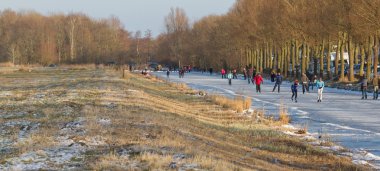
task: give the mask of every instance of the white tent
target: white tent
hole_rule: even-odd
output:
[[[343,55],[344,59],[347,63],[348,65],[349,63],[349,56],[347,52],[344,52]],[[336,56],[336,52],[332,52],[330,53],[331,59],[331,61],[335,61]]]

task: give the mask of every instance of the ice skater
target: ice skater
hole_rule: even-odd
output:
[[[222,79],[226,78],[226,71],[223,67],[221,70]]]
[[[243,68],[244,81],[245,80],[247,79],[247,72],[246,68]]]
[[[255,75],[253,75],[253,68],[252,67],[248,69],[248,72],[247,77],[248,83],[249,85],[251,80],[252,81]],[[254,84],[253,81],[252,83]]]
[[[313,91],[315,85],[317,81],[317,76],[315,75],[311,78],[309,86],[313,87],[312,88]]]
[[[166,73],[167,77],[168,79],[170,75],[170,71],[168,69]]]
[[[322,81],[322,77],[320,77],[320,78],[316,83],[316,87],[318,90],[318,98],[317,102],[322,102],[323,92],[323,90],[325,85],[323,79]]]
[[[233,69],[233,79],[238,79],[237,74],[237,70],[235,69]]]
[[[253,78],[252,82],[256,84],[256,91],[257,93],[261,93],[261,84],[263,83],[263,79],[261,75],[259,74],[261,73],[257,73],[257,75]]]
[[[299,84],[297,78],[291,86],[292,95],[291,100],[293,101],[294,99],[297,104],[297,96],[298,90],[297,89]]]
[[[367,99],[367,94],[368,80],[366,77],[367,76],[364,76],[361,82],[361,84],[362,98],[360,99]]]
[[[282,78],[281,73],[277,73],[276,77],[275,78],[275,83],[274,87],[272,91],[273,93],[275,90],[277,86],[278,88],[278,93],[280,93],[280,87],[282,83],[283,77]]]
[[[230,86],[232,85],[232,81],[233,75],[230,70],[228,74],[227,73],[228,82]]]
[[[373,99],[376,100],[378,99],[378,95],[379,85],[379,81],[378,76],[375,76],[373,79],[374,92],[373,93]]]
[[[305,73],[302,73],[302,79],[301,77],[302,85],[302,90],[304,95],[305,91],[309,92],[309,87],[308,86],[309,82],[309,78],[307,77]]]

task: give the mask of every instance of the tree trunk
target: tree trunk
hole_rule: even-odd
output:
[[[281,65],[281,71],[283,74],[284,76],[285,69],[286,55],[287,50],[286,49],[286,45],[284,45],[283,48],[283,53]]]
[[[273,71],[274,68],[274,64],[273,51],[273,44],[271,40],[269,48],[270,62],[270,67]]]
[[[358,44],[355,44],[355,48],[354,46],[355,49],[354,54],[354,58],[355,64],[359,64],[359,57],[358,59],[359,55],[359,48]]]
[[[270,66],[270,62],[269,47],[269,43],[267,43],[266,46],[266,62],[267,60],[266,64],[266,68],[268,69],[272,68]]]
[[[74,35],[75,27],[76,20],[75,18],[71,20],[70,21],[71,26],[70,35],[70,55],[71,61],[72,63],[75,57],[75,51],[74,47],[75,47],[74,43],[75,43],[74,39]]]
[[[313,51],[313,55],[312,53],[313,59],[313,73],[314,75],[318,75],[318,68],[317,70],[318,66],[318,53],[317,55],[318,50],[317,46],[314,46]]]
[[[379,42],[377,34],[374,39],[374,44],[373,48],[374,54],[374,68],[373,73],[374,77],[377,77],[377,72],[378,60],[379,46],[378,47],[379,43],[378,45]]]
[[[296,54],[296,60],[295,58],[296,62],[295,60],[296,65],[299,65],[299,44],[297,40],[296,40],[295,44],[296,50],[295,54],[296,52],[295,56]]]
[[[263,68],[265,69],[267,65],[267,52],[266,54],[267,50],[266,43],[265,41],[263,44],[262,50],[263,48]]]
[[[343,81],[344,79],[345,64],[344,59],[344,51],[346,43],[344,42],[346,42],[345,37],[343,32],[343,34],[340,50],[340,59],[341,67],[340,80]]]
[[[320,77],[324,78],[323,77],[324,73],[324,58],[323,58],[324,56],[325,40],[322,40],[322,43],[320,51],[320,62],[319,60],[320,64]]]
[[[368,42],[368,48],[367,63],[367,68],[366,77],[369,78],[371,73],[372,62],[373,52],[372,48],[373,46],[373,36],[370,36]]]
[[[310,57],[310,46],[308,45],[306,45],[306,57],[305,62],[306,60],[305,65],[306,71],[307,73],[309,69]]]
[[[338,76],[338,68],[340,53],[341,40],[339,35],[337,46],[335,58],[334,63],[335,64],[334,73],[335,76]]]
[[[354,43],[352,42],[353,40],[352,41],[352,36],[349,36],[349,40],[348,45],[349,45],[348,49],[349,53],[349,80],[350,82],[354,81]]]
[[[359,74],[362,78],[364,74],[365,57],[366,56],[365,54],[365,49],[363,45],[360,46],[361,61],[360,69]]]
[[[292,71],[291,75],[294,76],[295,72],[295,60],[296,56],[295,49],[295,42],[293,39],[292,44],[292,54],[291,65],[292,63],[291,67],[291,71]]]
[[[287,77],[288,77],[289,64],[290,58],[290,48],[289,43],[286,43],[286,56],[285,67],[284,76]]]
[[[306,58],[306,48],[305,41],[302,46],[301,57],[301,73],[304,74],[306,70],[305,63],[306,65],[306,60],[305,62]]]
[[[326,58],[327,62],[327,69],[328,79],[331,79],[332,75],[331,77],[331,44],[330,39],[329,37],[327,44],[328,48],[327,46],[327,50],[328,50]]]
[[[259,67],[258,69],[259,65],[259,61],[260,51],[261,50],[257,49],[255,51],[255,57],[254,66],[258,72]]]

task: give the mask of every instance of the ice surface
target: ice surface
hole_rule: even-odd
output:
[[[307,127],[308,133],[315,138],[329,136],[333,142],[348,148],[356,153],[357,149],[361,149],[367,152],[367,156],[353,161],[359,163],[369,162],[373,164],[375,168],[380,167],[380,105],[380,100],[362,100],[360,92],[326,87],[324,90],[322,103],[317,103],[317,91],[315,88],[308,93],[302,94],[302,85],[298,90],[298,103],[294,103],[291,99],[290,83],[284,81],[281,87],[281,93],[271,92],[274,84],[268,80],[264,80],[262,87],[262,93],[256,93],[254,85],[248,84],[246,80],[238,79],[232,80],[232,85],[229,87],[227,79],[221,79],[221,75],[212,75],[194,72],[190,73],[186,73],[184,78],[180,79],[175,75],[170,75],[169,81],[186,83],[192,88],[206,91],[209,94],[220,94],[232,98],[237,95],[242,95],[246,97],[252,98],[252,108],[257,109],[264,109],[269,114],[278,115],[280,105],[287,107],[292,120],[292,125],[298,125]],[[154,73],[166,80],[166,74],[162,73]],[[338,151],[341,147],[328,147]],[[372,93],[368,93],[368,98],[372,99]],[[293,135],[294,132],[289,131],[288,134]]]

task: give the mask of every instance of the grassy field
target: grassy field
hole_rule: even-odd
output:
[[[0,79],[0,170],[55,170],[59,169],[119,170],[282,170],[369,170],[364,166],[353,165],[349,158],[336,156],[331,152],[318,149],[296,138],[287,136],[271,128],[281,123],[265,120],[256,110],[252,118],[236,113],[249,106],[250,100],[237,99],[241,104],[230,105],[228,100],[213,96],[200,96],[198,92],[189,89],[183,84],[168,83],[154,78],[148,78],[128,73],[126,78],[121,78],[121,72],[101,69],[58,69],[1,73]]]

